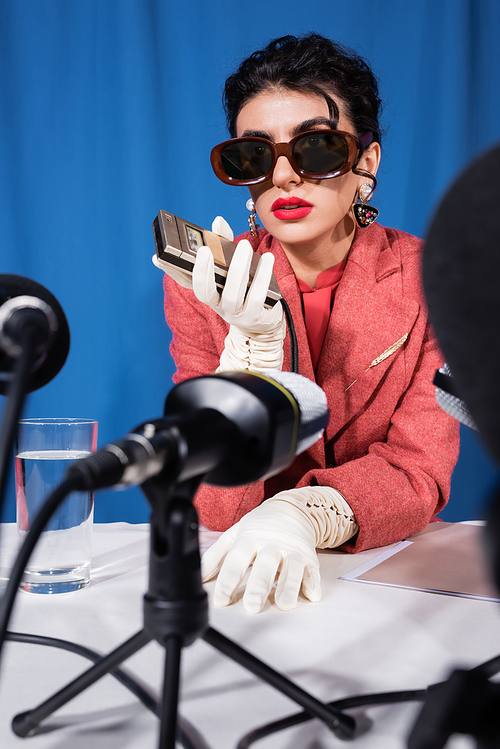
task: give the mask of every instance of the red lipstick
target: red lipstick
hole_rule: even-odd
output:
[[[275,217],[281,220],[294,220],[302,218],[308,215],[311,211],[313,207],[309,202],[303,199],[292,196],[285,198],[278,198],[272,205],[271,209]]]

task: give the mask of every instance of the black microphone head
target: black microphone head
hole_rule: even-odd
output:
[[[500,146],[496,146],[478,159],[461,174],[445,195],[436,211],[428,232],[423,257],[423,281],[430,317],[443,353],[455,380],[458,395],[465,403],[486,444],[496,460],[500,461],[500,278],[499,206],[500,202]]]
[[[237,486],[270,477],[280,472],[290,465],[296,455],[318,439],[328,424],[329,417],[326,396],[319,386],[296,373],[274,373],[270,376],[249,372],[227,372],[193,378],[182,382],[174,387],[166,397],[164,415],[180,415],[202,409],[214,409],[225,417],[238,428],[231,448],[220,463],[203,479],[205,483],[223,486]]]
[[[37,359],[27,383],[27,392],[33,391],[42,387],[54,378],[63,366],[68,355],[70,344],[70,333],[66,317],[58,301],[45,287],[30,279],[21,276],[9,274],[0,274],[0,312],[4,304],[17,297],[30,297],[43,303],[48,306],[55,317],[51,338],[46,351]],[[0,394],[5,394],[8,390],[11,380],[16,357],[8,347],[0,345]]]

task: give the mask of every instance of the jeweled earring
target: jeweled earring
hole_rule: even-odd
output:
[[[377,220],[380,211],[375,207],[366,205],[371,198],[375,189],[376,185],[375,177],[368,175],[374,180],[373,183],[363,183],[358,189],[355,201],[352,206],[354,217],[358,226],[361,228],[365,228],[369,226]]]
[[[250,230],[252,236],[257,236],[257,232],[260,226],[256,222],[257,216],[254,201],[250,198],[246,203],[246,208],[250,211],[250,215],[248,219]]]

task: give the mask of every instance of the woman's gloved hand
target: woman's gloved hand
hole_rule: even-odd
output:
[[[222,294],[216,289],[213,256],[209,249],[205,247],[199,248],[193,272],[193,290],[199,301],[208,305],[231,325],[217,371],[236,371],[242,369],[263,372],[281,369],[283,361],[283,342],[286,335],[286,323],[280,301],[270,309],[264,308],[264,303],[272,276],[274,257],[270,252],[261,256],[251,285],[247,292],[251,260],[254,253],[248,240],[242,240],[238,244],[229,267],[226,281]]]
[[[208,247],[201,247],[198,251],[193,271],[193,291],[198,299],[212,308],[227,322],[249,335],[273,332],[282,323],[283,311],[280,301],[270,309],[263,307],[272,276],[274,257],[271,253],[266,253],[260,257],[252,283],[247,292],[251,262],[254,254],[251,244],[248,240],[241,240],[237,246],[229,267],[225,285],[220,294],[215,283],[215,268],[213,255]]]
[[[282,492],[267,500],[246,515],[218,539],[204,554],[202,560],[202,574],[205,582],[218,575],[214,595],[214,605],[227,606],[239,588],[248,569],[252,566],[243,598],[243,604],[248,613],[258,613],[263,609],[276,581],[274,596],[275,603],[281,610],[289,610],[295,607],[300,593],[313,602],[319,601],[321,596],[319,563],[315,548],[332,548],[343,543],[357,533],[358,528],[351,509],[341,494],[331,487],[305,487]]]
[[[251,260],[254,254],[250,243],[245,239],[238,244],[229,267],[226,281],[222,294],[218,291],[215,282],[215,268],[213,256],[208,247],[199,247],[192,275],[176,268],[170,268],[165,272],[184,288],[192,289],[199,301],[209,306],[230,325],[217,372],[247,370],[261,372],[281,370],[283,359],[283,344],[286,334],[286,324],[281,303],[277,303],[272,309],[265,308],[264,303],[273,272],[274,256],[269,252],[261,256],[251,285],[247,292]],[[233,233],[227,222],[220,216],[213,221],[212,231],[228,239],[233,240]],[[152,262],[159,267],[155,255]]]

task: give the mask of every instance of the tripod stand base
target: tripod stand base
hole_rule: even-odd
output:
[[[159,749],[175,749],[180,666],[182,647],[190,644],[200,637],[217,649],[296,702],[312,716],[321,719],[340,739],[352,738],[355,728],[354,718],[329,707],[208,626],[208,599],[202,585],[198,541],[198,529],[196,513],[189,499],[193,497],[199,481],[178,485],[166,506],[165,489],[162,483],[151,482],[144,483],[143,488],[152,506],[164,510],[161,519],[151,523],[148,593],[143,598],[144,629],[97,663],[90,669],[34,710],[23,713],[14,718],[13,729],[18,736],[30,736],[42,720],[84,690],[152,640],[156,640],[166,649]]]

